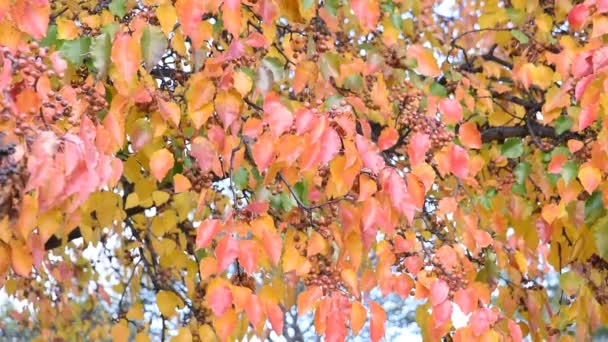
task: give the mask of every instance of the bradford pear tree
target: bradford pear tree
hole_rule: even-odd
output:
[[[332,342],[358,335],[367,321],[372,342],[383,339],[388,312],[369,296],[370,291],[419,300],[415,316],[424,339],[466,341],[585,340],[608,322],[608,97],[608,0],[476,0],[441,3],[429,0],[0,0],[0,159],[0,286],[15,300],[25,301],[31,310],[11,313],[14,321],[37,332],[41,339],[163,339],[222,341],[283,334],[288,315],[312,314],[315,333]],[[87,255],[91,245],[108,260],[103,266]],[[559,291],[548,291],[548,275],[559,277]],[[455,309],[466,315],[466,324],[451,322]]]

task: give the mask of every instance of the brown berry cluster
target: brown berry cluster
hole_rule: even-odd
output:
[[[460,289],[468,287],[468,281],[465,276],[465,272],[461,263],[453,263],[449,267],[443,264],[434,256],[430,263],[434,266],[434,271],[438,278],[443,279],[448,285],[451,291],[456,291]]]
[[[202,284],[198,286],[198,287],[195,293],[192,303],[192,314],[196,320],[200,324],[211,323],[212,311],[204,305],[205,301],[206,291],[206,287]]]
[[[404,80],[404,81],[394,84],[389,87],[390,94],[389,95],[389,101],[398,103],[399,109],[401,112],[410,113],[418,112],[420,105],[423,96],[422,91],[417,88],[409,82]]]
[[[406,57],[405,54],[405,50],[393,48],[388,48],[382,52],[382,55],[384,59],[385,64],[392,67],[397,68],[401,68],[402,66],[401,60]]]
[[[109,107],[104,93],[105,92],[103,87],[98,87],[94,86],[92,77],[89,76],[85,82],[81,86],[76,88],[76,92],[83,103],[88,103],[85,114],[93,121],[96,122],[98,119],[97,114],[104,109]]]
[[[307,41],[306,36],[296,34],[291,36],[291,47],[293,51],[293,57],[294,59],[298,59],[301,55],[305,55],[306,53]]]
[[[340,273],[327,257],[316,255],[309,258],[312,265],[311,270],[304,280],[304,282],[307,287],[314,286],[319,286],[323,291],[324,295],[328,295],[332,292],[337,291],[343,287],[341,281]]]
[[[431,145],[431,150],[438,150],[449,144],[455,138],[455,134],[452,132],[447,130],[444,123],[436,118],[430,117],[418,112],[405,112],[400,118],[400,123],[404,126],[409,127],[414,132],[421,132],[426,134],[430,137]]]
[[[315,44],[316,51],[313,57],[313,61],[317,61],[320,55],[324,53],[333,49],[332,39],[332,35],[324,21],[318,17],[314,17],[310,22],[309,26],[306,27],[306,31],[311,34]]]
[[[183,174],[189,180],[192,185],[192,189],[197,192],[201,192],[203,189],[210,188],[213,183],[213,176],[209,173],[202,173],[199,168],[193,167],[184,170]]]
[[[25,86],[30,87],[34,87],[38,79],[44,74],[50,78],[56,76],[57,76],[54,70],[48,68],[43,59],[47,56],[48,49],[44,47],[39,47],[38,43],[32,42],[31,44],[21,47],[14,51],[7,47],[3,47],[1,50],[5,57],[12,62],[13,75],[19,75]],[[58,77],[63,77],[63,74],[59,74]]]
[[[242,271],[240,271],[235,274],[231,279],[231,283],[234,285],[244,287],[249,289],[255,292],[256,288],[256,282],[254,278],[246,273]]]
[[[15,145],[11,143],[4,143],[5,134],[0,131],[0,217],[8,217],[12,218],[17,216],[20,206],[20,200],[26,184],[27,174],[24,161],[18,163],[13,160],[13,155],[16,151]]]

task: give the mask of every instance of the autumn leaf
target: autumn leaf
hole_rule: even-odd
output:
[[[141,55],[140,44],[137,38],[126,33],[118,33],[112,45],[111,60],[118,69],[121,75],[127,83],[130,83],[134,76],[135,76],[140,65]]]
[[[168,171],[172,169],[174,165],[174,160],[173,156],[169,150],[165,149],[161,149],[153,153],[150,158],[150,170],[155,179],[160,182],[166,176]]]
[[[415,44],[410,46],[407,51],[407,57],[413,59],[417,60],[417,71],[421,73],[422,75],[431,77],[435,77],[440,76],[441,72],[433,55],[432,51],[419,45]]]

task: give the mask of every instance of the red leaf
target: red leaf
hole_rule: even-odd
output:
[[[384,309],[378,304],[375,302],[369,301],[371,321],[370,319],[370,334],[371,340],[375,342],[380,340],[385,334],[385,329],[384,325],[386,320],[386,313]]]
[[[448,285],[445,281],[441,279],[437,279],[430,287],[430,299],[432,306],[436,306],[442,303],[447,300],[448,296],[450,290]]]
[[[226,284],[222,284],[217,286],[212,286],[207,292],[205,296],[208,304],[212,311],[215,316],[220,316],[224,314],[224,312],[232,306],[232,292]]]
[[[431,147],[430,140],[428,135],[420,132],[416,132],[411,138],[408,147],[408,156],[412,167],[416,165],[425,161],[427,152]]]
[[[447,300],[436,306],[433,306],[432,313],[433,322],[435,327],[437,328],[442,326],[451,319],[451,315],[453,310],[453,307],[451,302]]]
[[[446,98],[441,100],[439,104],[439,109],[445,119],[447,123],[457,123],[463,119],[463,109],[461,105],[458,101],[454,99],[450,99]]]
[[[461,147],[457,145],[453,145],[450,151],[450,169],[453,174],[460,178],[467,178],[469,171],[468,163],[469,159],[468,152]]]
[[[242,240],[239,244],[239,254],[238,258],[241,265],[246,272],[250,274],[254,273],[257,267],[258,250],[258,246],[256,241],[251,240]]]
[[[224,270],[238,257],[239,251],[239,242],[231,234],[227,234],[218,241],[217,246],[215,252],[216,257],[218,261],[218,267],[220,271]]]
[[[568,21],[571,27],[575,30],[580,30],[585,24],[588,18],[590,13],[588,7],[583,3],[577,5],[572,8],[568,14]]]
[[[222,226],[220,221],[215,219],[206,219],[200,224],[197,230],[196,245],[197,248],[204,248],[208,247],[215,236],[221,230]]]
[[[379,137],[378,142],[378,147],[379,147],[381,151],[383,151],[395,145],[399,139],[399,135],[396,129],[392,127],[385,127],[387,128],[383,129]]]
[[[294,119],[292,113],[281,103],[277,94],[273,92],[269,92],[266,96],[264,100],[263,111],[264,109],[264,122],[269,125],[271,132],[276,138],[286,131],[290,129]]]
[[[548,172],[553,174],[557,174],[561,173],[562,166],[565,164],[568,159],[568,156],[564,154],[559,153],[555,153],[548,165],[548,169],[547,167]]]

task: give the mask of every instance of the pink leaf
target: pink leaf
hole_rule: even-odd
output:
[[[339,152],[342,145],[340,137],[336,131],[332,128],[327,128],[321,137],[320,143],[322,147],[320,153],[319,160],[321,164],[325,164],[332,160]]]
[[[475,307],[475,303],[476,299],[471,289],[459,289],[454,295],[454,301],[460,308],[462,312],[466,315],[473,311]]]
[[[498,318],[497,314],[491,310],[486,308],[482,308],[473,312],[469,320],[469,324],[472,329],[475,336],[481,336]]]
[[[257,265],[258,250],[258,246],[256,242],[252,240],[241,240],[239,246],[239,256],[238,256],[240,264],[247,273],[251,274],[255,272]]]
[[[217,246],[215,251],[216,257],[218,261],[218,269],[221,271],[225,270],[238,256],[239,252],[239,242],[231,234],[227,234],[218,241]]]
[[[361,135],[357,135],[355,139],[356,146],[362,159],[364,163],[364,166],[372,170],[373,173],[377,174],[385,165],[384,159],[380,156],[379,151],[377,146]]]
[[[459,122],[463,119],[463,109],[461,105],[457,100],[453,99],[446,99],[441,100],[439,104],[439,109],[445,119],[447,123],[451,123],[451,124]]]
[[[420,132],[416,132],[411,138],[408,147],[408,155],[410,160],[410,164],[412,167],[417,165],[425,161],[427,152],[431,147],[430,140],[428,135]]]
[[[512,320],[508,320],[508,327],[510,335],[511,340],[514,342],[521,342],[523,339],[523,335],[520,327],[517,323]]]
[[[282,334],[284,321],[284,316],[282,311],[278,304],[273,303],[267,301],[265,306],[266,312],[271,324],[274,331],[278,334]]]
[[[449,287],[447,283],[442,279],[438,279],[431,285],[430,292],[430,299],[432,306],[436,306],[442,303],[447,300],[449,292]]]
[[[446,300],[440,304],[433,307],[432,312],[432,316],[434,323],[434,327],[440,327],[450,320],[453,309],[452,302]]]
[[[450,162],[451,172],[455,175],[460,178],[467,178],[469,171],[468,165],[469,157],[467,151],[461,147],[457,145],[453,145],[450,151]]]
[[[572,62],[572,74],[575,78],[579,78],[591,74],[593,70],[592,57],[591,52],[588,51],[579,53],[575,56]]]
[[[197,137],[192,141],[191,154],[197,161],[198,165],[202,172],[207,172],[212,169],[214,161],[216,160],[216,152],[213,146],[210,141],[203,137]]]
[[[374,30],[378,22],[380,15],[380,9],[377,1],[371,0],[351,0],[351,6],[355,14],[359,20],[362,25],[369,30]]]
[[[277,137],[286,131],[289,130],[293,122],[293,114],[281,103],[277,94],[273,92],[269,92],[266,96],[264,100],[263,111],[264,109],[264,121],[268,124],[273,135]]]
[[[571,9],[568,15],[568,21],[571,27],[575,30],[580,30],[585,24],[588,18],[590,13],[588,7],[583,3],[575,6]]]
[[[224,284],[210,288],[210,291],[206,295],[206,300],[214,315],[219,317],[219,316],[223,315],[225,311],[232,307],[232,301],[233,299],[232,292],[228,286]]]

